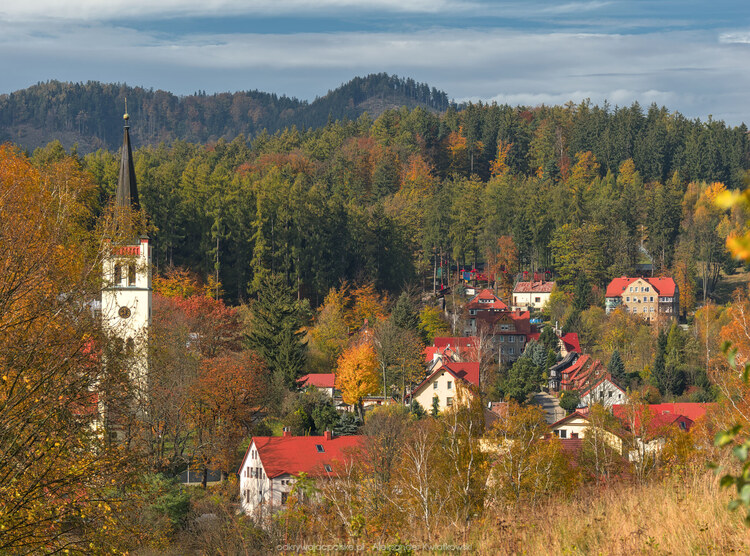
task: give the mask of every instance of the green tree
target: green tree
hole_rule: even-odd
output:
[[[615,382],[621,385],[623,384],[626,377],[626,372],[624,364],[619,352],[616,348],[612,353],[607,369]]]
[[[303,312],[299,302],[295,299],[294,294],[286,285],[282,275],[269,275],[263,282],[256,301],[250,306],[250,330],[246,337],[247,345],[262,357],[268,366],[272,375],[282,378],[287,387],[292,388],[296,385],[295,381],[300,376],[305,363],[307,347],[302,329],[303,323]]]

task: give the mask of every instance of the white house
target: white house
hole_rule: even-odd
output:
[[[619,404],[626,404],[628,401],[627,393],[619,386],[613,382],[609,373],[602,375],[593,385],[580,394],[580,407],[588,407],[595,403],[598,403],[609,409],[614,405]]]
[[[444,362],[435,368],[430,375],[426,378],[412,391],[411,398],[416,401],[425,409],[429,411],[433,406],[433,400],[437,398],[439,411],[443,411],[457,403],[462,403],[469,399],[475,389],[479,387],[479,362]]]
[[[296,380],[300,388],[306,388],[311,386],[324,393],[332,398],[334,397],[335,383],[335,373],[310,373],[312,374],[307,374]]]
[[[303,473],[308,477],[315,479],[336,478],[347,459],[356,457],[357,451],[362,447],[362,436],[346,436],[334,437],[329,431],[323,436],[293,436],[286,430],[282,437],[253,437],[238,471],[241,505],[242,511],[261,519],[284,507],[298,477]]]
[[[525,311],[530,310],[541,310],[548,303],[551,293],[555,286],[555,281],[522,281],[517,283],[513,291],[512,298],[512,309]]]

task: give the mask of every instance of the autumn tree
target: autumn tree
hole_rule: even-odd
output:
[[[515,274],[518,267],[518,251],[511,235],[498,238],[495,253],[491,258],[494,262],[490,269],[491,276],[500,278],[500,296],[507,301],[511,300],[511,295],[513,290],[515,279]]]
[[[0,553],[29,553],[73,551],[107,551],[115,545],[133,547],[134,542],[119,544],[122,531],[115,515],[125,511],[126,499],[134,493],[135,475],[140,467],[123,448],[104,439],[98,414],[98,385],[102,379],[101,356],[107,341],[90,309],[100,287],[100,269],[105,250],[101,234],[90,232],[96,197],[93,185],[74,159],[67,157],[37,167],[7,144],[0,149],[0,243],[4,248],[0,254],[0,478]],[[97,534],[102,528],[110,528],[111,539]],[[69,533],[73,524],[85,524],[75,535]]]
[[[536,504],[540,499],[554,492],[564,491],[569,488],[572,476],[558,439],[545,437],[548,431],[548,426],[542,408],[532,405],[522,406],[511,400],[504,418],[498,420],[488,434],[488,440],[493,444],[492,467],[492,475],[496,489],[496,496],[501,502],[515,504],[525,501],[532,505]]]
[[[237,449],[241,440],[249,434],[254,418],[265,409],[265,393],[269,380],[267,367],[257,355],[247,350],[239,353],[233,353],[202,361],[192,398],[194,418],[198,424],[197,450],[204,463],[204,479],[209,463],[216,465],[225,479],[238,463]]]
[[[338,359],[336,373],[336,387],[341,390],[343,401],[348,404],[354,406],[361,420],[364,416],[362,398],[377,391],[378,385],[378,361],[376,351],[370,342],[363,341],[345,350]]]

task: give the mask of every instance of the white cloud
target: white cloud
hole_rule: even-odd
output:
[[[715,34],[685,31],[634,35],[620,35],[524,32],[508,30],[435,29],[404,33],[209,34],[169,39],[159,34],[97,24],[60,26],[44,33],[34,25],[0,23],[0,69],[7,92],[43,79],[125,81],[131,84],[157,87],[185,94],[196,90],[219,91],[253,88],[310,99],[355,76],[384,71],[414,78],[446,91],[458,100],[468,99],[527,105],[558,104],[590,98],[593,102],[625,105],[637,100],[645,107],[653,101],[690,116],[725,118],[734,123],[750,119],[745,95],[750,85],[750,58],[731,45],[717,42]]]
[[[727,44],[750,44],[750,31],[737,31],[733,32],[729,32],[723,33],[719,36],[719,42]]]
[[[0,8],[0,19],[8,21],[26,21],[60,19],[75,21],[101,21],[156,17],[164,18],[183,17],[209,17],[241,15],[312,15],[330,13],[336,11],[366,12],[423,13],[427,14],[478,8],[479,4],[465,0],[369,0],[365,3],[361,0],[149,0],[76,0],[67,2],[59,0],[5,0]]]

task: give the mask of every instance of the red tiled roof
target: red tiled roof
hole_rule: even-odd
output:
[[[642,279],[652,286],[660,296],[674,296],[676,288],[676,284],[671,277],[644,277]],[[623,277],[612,279],[607,288],[605,297],[620,297],[629,285],[639,279],[639,277]]]
[[[525,282],[518,282],[514,289],[514,293],[550,293],[555,286],[555,281],[527,281]]]
[[[448,362],[443,365],[443,368],[450,370],[453,375],[466,381],[476,386],[479,386],[479,376],[480,366],[479,362]]]
[[[564,452],[575,455],[581,452],[583,448],[583,439],[579,438],[571,438],[567,439],[558,439]]]
[[[639,278],[629,278],[624,276],[622,277],[613,279],[607,287],[605,297],[619,297],[631,283]]]
[[[657,291],[660,296],[674,296],[676,288],[676,284],[671,277],[658,277],[656,278],[648,278],[647,280]]]
[[[434,360],[434,355],[440,351],[440,349],[434,346],[428,346],[423,349],[423,353],[425,358],[425,363],[428,363]]]
[[[467,337],[438,337],[434,338],[433,345],[438,348],[450,347],[462,349],[473,347],[478,343],[478,338],[471,336]]]
[[[607,372],[603,375],[592,385],[584,392],[580,394],[582,398],[587,395],[595,388],[601,384],[607,379],[613,386],[619,390],[624,394],[626,394],[625,390],[615,383],[611,376],[610,372]],[[598,363],[603,369],[603,365],[597,360],[594,365],[592,363],[592,368]]]
[[[577,333],[571,332],[563,335],[560,338],[565,346],[565,348],[568,352],[572,352],[581,353],[580,342]]]
[[[672,426],[681,426],[685,430],[689,430],[695,421],[681,414],[657,413],[652,412],[652,416],[647,425],[646,435],[655,436],[662,435],[666,429]],[[630,428],[631,424],[624,405],[613,405],[613,415],[620,420],[625,428]],[[632,424],[637,431],[641,426],[640,422],[641,413],[636,411]]]
[[[438,367],[412,390],[412,397],[417,392],[434,377],[437,373],[447,371],[458,380],[462,380],[475,386],[479,385],[479,362],[445,362]]]
[[[467,302],[465,308],[470,309],[485,309],[508,310],[509,307],[489,289],[484,289]]]
[[[335,378],[335,373],[312,373],[303,376],[296,380],[301,387],[306,386],[314,386],[320,388],[334,388]]]
[[[250,451],[254,446],[258,453],[266,474],[270,478],[288,474],[296,476],[303,472],[312,477],[319,477],[336,476],[337,470],[341,468],[341,464],[362,446],[364,436],[341,436],[328,439],[324,436],[282,436],[280,437],[253,437],[240,467],[240,474]],[[331,466],[333,472],[327,472],[324,467],[325,463]],[[320,453],[316,445],[322,446],[324,451]]]
[[[717,403],[664,403],[660,404],[650,404],[649,408],[653,415],[682,415],[693,421],[697,420],[705,415],[708,410],[713,410],[717,407]],[[617,404],[613,406],[613,413],[616,417],[621,418],[625,415],[626,405]]]

